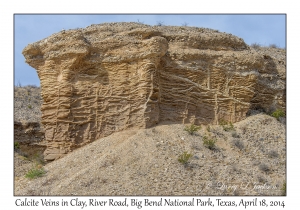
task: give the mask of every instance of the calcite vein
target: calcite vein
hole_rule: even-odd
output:
[[[75,149],[97,139],[118,131],[133,127],[147,128],[163,121],[170,121],[175,123],[216,124],[221,120],[235,122],[244,119],[250,109],[261,108],[268,112],[279,108],[285,110],[285,59],[279,59],[263,53],[259,53],[247,46],[242,39],[232,35],[209,29],[190,27],[160,26],[150,26],[137,23],[106,23],[81,29],[62,31],[35,43],[29,45],[22,51],[27,63],[37,70],[41,85],[43,101],[42,110],[42,122],[44,126],[47,148],[44,154],[46,160],[53,160],[61,157]]]

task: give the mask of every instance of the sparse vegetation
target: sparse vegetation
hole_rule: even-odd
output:
[[[32,155],[31,160],[35,162],[36,164],[41,165],[45,165],[46,163],[42,154],[38,153],[34,153],[36,154]]]
[[[165,24],[161,21],[157,21],[157,26],[163,26]]]
[[[233,143],[238,149],[243,150],[244,148],[244,143],[240,140],[234,140]]]
[[[270,44],[269,47],[272,48],[280,48],[275,44]]]
[[[260,173],[257,177],[258,181],[261,183],[265,183],[266,182],[266,178],[262,175]]]
[[[45,171],[42,167],[37,166],[28,171],[26,175],[25,176],[26,178],[33,179],[43,176],[46,172]]]
[[[186,126],[184,130],[186,131],[191,135],[192,135],[197,131],[201,129],[201,126],[197,126],[193,124],[189,125],[191,126]]]
[[[259,169],[262,171],[266,173],[270,171],[270,167],[264,163],[263,163],[259,165]]]
[[[258,49],[262,46],[258,43],[254,43],[250,45],[252,46],[251,47],[255,49]]]
[[[241,137],[237,134],[238,133],[234,131],[232,134],[232,137],[235,138],[239,138]]]
[[[14,142],[14,150],[16,150],[20,149],[20,145],[19,142]]]
[[[281,190],[283,196],[286,196],[286,182],[284,182],[282,187]]]
[[[206,136],[204,136],[203,139],[203,145],[206,147],[211,150],[215,149],[215,144],[217,141],[217,139],[215,138],[209,138]]]
[[[271,116],[277,118],[275,119],[279,120],[279,117],[284,117],[285,115],[285,113],[280,109],[278,109],[272,113]]]
[[[211,130],[210,126],[208,124],[207,128],[207,132],[210,132]]]
[[[182,23],[182,26],[186,26],[185,27],[189,25],[187,24],[189,23],[186,22]]]
[[[144,22],[139,20],[138,18],[137,21],[137,22],[143,24],[144,24]]]
[[[218,124],[222,126],[224,131],[234,131],[235,129],[232,123],[230,121],[229,123],[226,121],[222,119],[218,122],[220,123]]]
[[[269,157],[272,158],[276,158],[280,155],[274,150],[271,150],[268,154]]]
[[[235,129],[232,123],[230,121],[229,125],[224,128],[225,131],[235,130]]]
[[[186,165],[191,157],[192,157],[192,154],[189,153],[185,151],[184,153],[179,156],[178,161],[184,165]]]

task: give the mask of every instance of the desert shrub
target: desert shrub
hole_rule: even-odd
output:
[[[186,22],[182,23],[182,26],[186,26],[185,27],[189,25],[187,24],[189,23]]]
[[[209,125],[207,127],[207,132],[211,132],[211,129]]]
[[[32,88],[40,88],[36,85],[28,85],[25,87]]]
[[[282,110],[278,109],[272,113],[271,116],[277,118],[275,119],[279,120],[279,117],[284,117],[285,115],[285,114]]]
[[[269,172],[270,171],[270,167],[267,165],[263,163],[259,165],[259,169],[264,172]]]
[[[220,123],[218,124],[222,126],[224,131],[234,131],[235,129],[232,123],[230,121],[229,123],[226,121],[222,119],[218,122]]]
[[[280,48],[275,44],[270,44],[269,47],[272,48]]]
[[[230,122],[228,126],[225,126],[224,130],[227,131],[235,130],[235,129],[232,123]]]
[[[33,168],[26,173],[25,177],[30,179],[34,179],[42,176],[46,173],[44,169],[42,168],[37,167]]]
[[[222,119],[219,120],[219,125],[224,126],[228,124],[227,121],[226,121]]]
[[[186,165],[191,157],[192,157],[192,154],[189,153],[185,151],[184,153],[179,156],[178,161],[183,164]]]
[[[201,129],[201,126],[197,126],[193,124],[189,125],[191,126],[186,126],[184,130],[186,131],[191,135],[195,134],[194,133],[200,129]]]
[[[217,141],[217,139],[215,138],[209,138],[206,136],[204,136],[203,139],[203,145],[206,147],[211,150],[215,149],[215,144]]]
[[[16,150],[20,149],[20,145],[19,142],[14,142],[14,149]]]
[[[236,133],[238,132],[233,132],[232,135],[232,137],[236,138],[240,138],[240,136]]]
[[[257,177],[258,181],[261,183],[265,183],[267,181],[265,177],[263,175],[259,174]]]
[[[18,87],[22,87],[22,85],[20,81],[19,80],[16,86]]]
[[[258,43],[254,43],[250,45],[252,46],[251,47],[255,49],[258,49],[262,46]]]
[[[274,150],[271,150],[268,154],[269,157],[272,158],[276,158],[280,155]]]
[[[157,21],[157,26],[163,26],[165,24],[161,21]]]
[[[139,20],[138,18],[137,21],[137,22],[141,24],[144,24],[144,22]]]
[[[42,154],[40,153],[36,153],[31,157],[32,161],[34,161],[36,164],[41,165],[45,165],[46,163]]]
[[[235,146],[241,150],[244,149],[244,143],[242,141],[238,140],[234,140],[233,143]]]

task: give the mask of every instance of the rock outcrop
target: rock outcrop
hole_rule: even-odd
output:
[[[285,59],[258,52],[246,45],[242,39],[232,35],[213,30],[193,27],[151,26],[135,23],[108,23],[106,24],[94,25],[81,29],[62,31],[42,40],[27,46],[23,51],[27,63],[37,70],[41,83],[43,103],[42,108],[42,121],[44,125],[47,144],[45,155],[45,160],[53,160],[58,158],[78,147],[111,133],[133,127],[139,127],[144,128],[152,126],[162,121],[170,121],[179,123],[216,124],[221,120],[235,122],[244,119],[250,109],[261,108],[268,112],[279,108],[285,110]]]

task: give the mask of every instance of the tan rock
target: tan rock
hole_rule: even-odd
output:
[[[45,156],[48,160],[58,158],[74,149],[92,141],[118,131],[133,127],[150,127],[161,121],[170,121],[184,123],[207,124],[212,123],[217,124],[220,119],[233,122],[239,121],[245,118],[248,111],[254,108],[262,108],[269,112],[279,107],[285,111],[285,59],[278,58],[249,48],[242,39],[232,35],[208,29],[191,27],[151,26],[135,23],[110,23],[90,26],[84,29],[62,31],[26,47],[23,51],[27,63],[37,70],[41,83],[43,100],[42,111],[42,122],[45,128],[45,135],[48,145]]]

